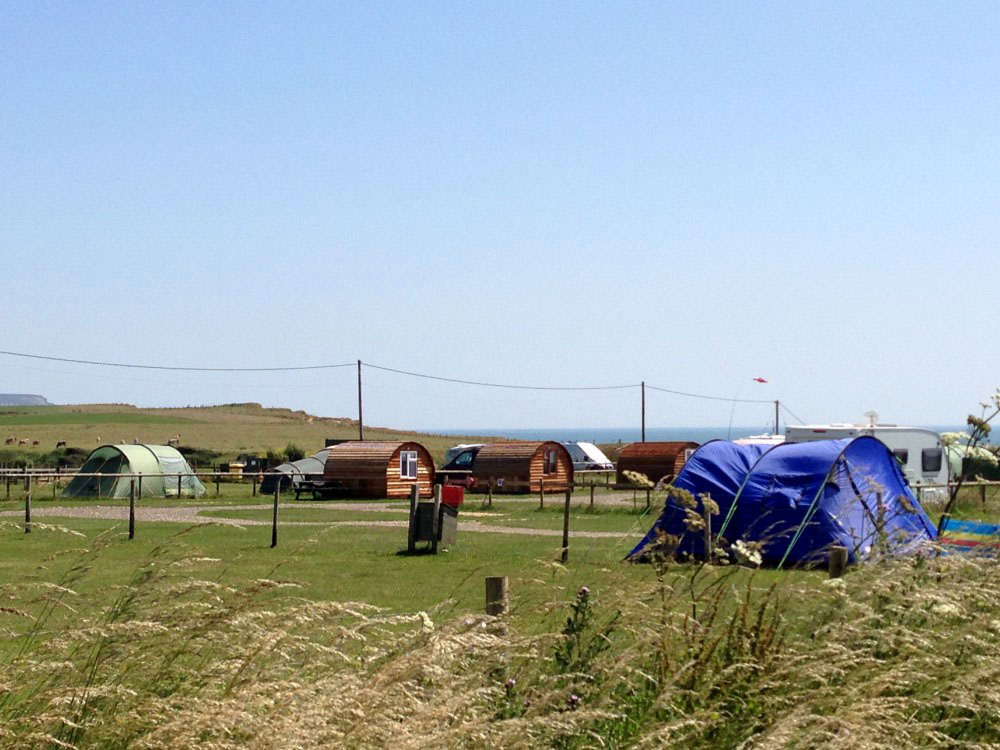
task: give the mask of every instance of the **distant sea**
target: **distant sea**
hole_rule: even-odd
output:
[[[634,442],[641,439],[640,429],[625,427],[609,428],[605,427],[599,428],[580,427],[576,428],[465,428],[425,430],[433,434],[490,436],[529,440],[586,441],[596,443]],[[646,441],[691,441],[702,443],[715,439],[734,439],[767,432],[766,428],[734,425],[731,429],[726,427],[646,427]],[[965,426],[933,425],[926,428],[940,432],[965,430]]]

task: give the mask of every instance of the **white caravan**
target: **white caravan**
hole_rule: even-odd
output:
[[[599,471],[614,471],[614,465],[602,451],[591,442],[569,441],[561,443],[569,452],[573,465],[574,471],[594,470]]]
[[[822,425],[787,425],[785,432],[785,441],[792,443],[829,439],[838,439],[866,435],[875,437],[885,444],[897,459],[909,484],[918,495],[929,499],[947,496],[947,487],[919,489],[925,485],[947,485],[949,478],[949,468],[939,434],[930,429],[875,423],[873,419],[867,424],[850,424],[838,423]]]

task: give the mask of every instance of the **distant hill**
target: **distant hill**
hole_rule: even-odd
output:
[[[0,406],[42,406],[51,405],[44,396],[32,394],[6,394],[0,393]]]

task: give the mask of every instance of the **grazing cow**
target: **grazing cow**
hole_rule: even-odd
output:
[[[40,441],[36,439],[34,440],[32,440],[31,444],[34,448],[34,446],[38,446],[40,445]]]
[[[5,441],[5,445],[11,445],[16,443],[17,438],[14,436],[8,436]]]
[[[67,447],[67,442],[64,440],[58,440],[56,444],[56,449],[63,448]]]
[[[20,446],[29,444],[29,441],[26,439],[21,439],[18,441],[18,445]]]

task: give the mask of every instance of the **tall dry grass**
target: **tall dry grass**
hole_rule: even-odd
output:
[[[765,576],[747,568],[651,564],[648,584],[611,591],[580,590],[572,600],[551,603],[566,619],[550,632],[529,632],[527,612],[508,620],[476,614],[440,619],[434,611],[397,615],[360,603],[309,602],[292,583],[273,577],[232,586],[190,577],[191,560],[162,548],[137,570],[129,584],[113,592],[80,593],[98,549],[87,549],[65,577],[46,585],[2,586],[4,624],[12,638],[0,672],[0,746],[23,748],[324,748],[328,747],[787,748],[1000,747],[1000,568],[996,561],[948,557],[872,564],[829,584],[814,574],[790,573],[765,586]]]

